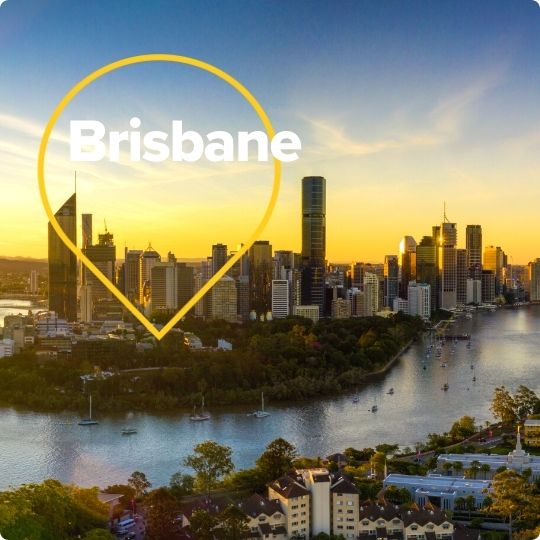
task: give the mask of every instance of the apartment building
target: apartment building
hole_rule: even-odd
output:
[[[524,423],[524,441],[527,446],[538,447],[540,446],[540,419],[527,419]]]
[[[297,537],[310,538],[311,534],[310,525],[310,492],[306,487],[301,474],[297,474],[296,476],[286,475],[272,482],[268,486],[268,499],[278,501],[285,516],[286,529],[288,532],[288,537]]]

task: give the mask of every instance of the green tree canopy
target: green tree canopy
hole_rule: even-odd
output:
[[[297,451],[295,446],[282,438],[278,438],[268,444],[262,455],[258,458],[256,464],[267,482],[289,472],[293,467],[293,462],[297,457]]]
[[[185,466],[192,468],[195,472],[196,486],[202,491],[206,493],[215,488],[220,479],[234,470],[234,465],[232,461],[232,452],[231,448],[209,440],[198,444],[194,448],[194,453],[186,457],[184,461]]]

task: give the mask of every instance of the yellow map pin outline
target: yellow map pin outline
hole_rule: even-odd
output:
[[[46,126],[40,144],[38,159],[38,182],[41,200],[50,223],[61,240],[76,256],[132,314],[160,341],[181,319],[226,273],[247,251],[260,236],[271,216],[276,204],[279,192],[281,177],[281,162],[273,157],[274,169],[272,192],[263,216],[250,238],[208,281],[169,321],[161,330],[157,329],[106,277],[67,236],[56,219],[48,198],[45,185],[44,165],[47,147],[53,129],[62,112],[78,93],[94,81],[106,74],[129,65],[147,62],[173,62],[190,65],[208,72],[225,81],[244,97],[254,110],[264,126],[269,140],[273,138],[275,133],[268,115],[250,91],[236,79],[216,66],[194,58],[171,54],[147,54],[127,57],[99,68],[74,85],[57,105]]]

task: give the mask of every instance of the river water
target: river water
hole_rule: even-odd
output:
[[[294,443],[303,455],[324,456],[350,446],[362,448],[385,442],[413,446],[430,432],[447,431],[454,420],[466,414],[474,416],[480,422],[491,419],[489,404],[495,386],[504,384],[513,391],[522,383],[540,393],[540,306],[476,313],[472,319],[461,318],[454,324],[456,333],[469,332],[473,335],[470,350],[463,341],[454,347],[449,343],[444,347],[442,359],[425,356],[425,343],[416,342],[386,374],[352,394],[306,402],[281,404],[268,403],[269,418],[258,419],[246,415],[247,408],[229,408],[211,411],[211,421],[191,423],[187,414],[153,415],[140,413],[98,418],[101,424],[91,427],[77,426],[78,417],[72,414],[46,414],[0,409],[0,489],[50,477],[87,486],[123,483],[134,470],[144,471],[154,486],[167,484],[171,475],[181,469],[182,460],[198,442],[209,439],[231,446],[237,468],[250,467],[269,441],[281,436]],[[137,428],[138,434],[122,437],[121,429],[127,426]],[[441,389],[445,381],[450,385],[447,393]],[[372,404],[377,404],[378,412],[370,412]],[[393,396],[385,393],[392,387],[396,390]],[[446,360],[449,367],[441,367],[441,360]],[[360,398],[357,404],[353,402],[354,394]]]

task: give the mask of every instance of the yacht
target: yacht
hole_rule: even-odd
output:
[[[394,393],[394,389],[393,387],[389,389],[387,393],[389,395],[393,395]]]
[[[204,410],[204,397],[203,395],[202,399],[200,411],[198,413],[195,406],[194,407],[192,415],[190,417],[190,421],[195,422],[205,421],[210,419],[210,415],[206,412]]]
[[[133,428],[124,428],[121,430],[121,434],[124,435],[130,435],[135,434],[137,433],[137,429]]]
[[[95,420],[92,419],[92,396],[90,393],[89,398],[89,417],[78,422],[78,425],[83,426],[88,426],[95,425],[99,424],[99,422]]]
[[[261,392],[261,409],[253,413],[253,416],[257,418],[264,418],[270,416],[270,412],[265,411],[264,404],[264,394],[265,393]]]

